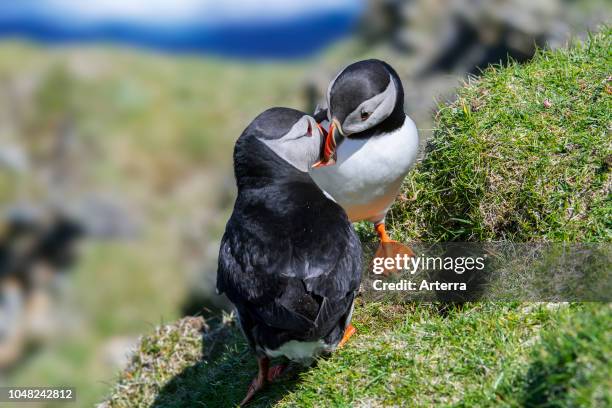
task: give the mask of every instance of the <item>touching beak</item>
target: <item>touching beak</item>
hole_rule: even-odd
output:
[[[335,131],[338,126],[338,121],[334,118],[331,123],[324,144],[322,155],[322,159],[316,163],[311,167],[315,168],[322,167],[333,165],[336,163],[336,149],[337,145],[336,138],[336,133]]]

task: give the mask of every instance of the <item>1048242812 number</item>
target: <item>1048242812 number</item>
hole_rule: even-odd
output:
[[[0,387],[0,402],[17,402],[22,401],[27,402],[60,400],[63,401],[76,401],[76,394],[73,388],[36,387]]]

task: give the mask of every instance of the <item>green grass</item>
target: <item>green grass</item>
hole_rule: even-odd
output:
[[[320,359],[314,368],[306,370],[291,366],[290,374],[258,395],[251,407],[383,406],[423,406],[609,406],[612,312],[610,305],[588,304],[566,306],[555,304],[505,304],[483,303],[451,308],[442,313],[436,305],[393,305],[377,303],[358,306],[354,320],[358,332],[348,345],[327,359]],[[240,401],[257,368],[239,330],[232,326],[223,326],[204,336],[195,330],[185,334],[183,322],[175,326],[165,327],[144,338],[131,366],[122,376],[107,403],[109,407],[151,406],[176,408],[197,406],[216,407],[234,406]],[[174,334],[159,336],[169,330]]]
[[[407,179],[400,199],[387,218],[397,238],[402,240],[445,241],[487,241],[508,240],[517,242],[538,241],[610,241],[612,237],[612,201],[610,196],[612,156],[612,139],[610,135],[612,124],[612,37],[608,28],[584,44],[576,44],[568,50],[538,53],[530,64],[515,64],[506,68],[492,67],[486,70],[482,78],[460,89],[455,103],[441,108],[437,115],[437,128],[425,159]]]
[[[604,407],[612,405],[612,351],[610,347],[612,343],[612,323],[610,305],[603,307],[591,304],[580,308],[574,313],[564,313],[559,316],[556,329],[543,335],[540,344],[532,350],[529,360],[529,367],[525,375],[505,379],[499,387],[498,395],[500,399],[510,404],[520,406],[580,407],[593,406]]]
[[[437,129],[427,157],[407,179],[403,191],[388,220],[394,237],[405,240],[438,241],[452,240],[581,241],[609,242],[612,216],[610,199],[611,111],[611,29],[605,29],[586,44],[555,52],[540,52],[531,64],[489,69],[481,79],[461,89],[456,102],[440,110]],[[428,303],[366,303],[359,298],[353,321],[358,330],[347,346],[307,370],[293,369],[287,377],[256,396],[253,407],[381,407],[386,406],[503,407],[608,407],[612,396],[612,309],[609,304],[505,303],[486,302],[444,307]],[[181,335],[181,323],[163,330],[177,331],[171,353],[161,353],[156,333],[146,338],[128,370],[121,374],[106,403],[110,407],[147,406],[163,407],[232,406],[240,402],[257,367],[239,331],[228,322],[212,332]],[[358,226],[363,242],[371,241],[370,228],[362,224]]]

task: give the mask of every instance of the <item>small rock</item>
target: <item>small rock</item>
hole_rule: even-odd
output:
[[[103,348],[103,356],[106,363],[118,369],[123,370],[129,362],[132,354],[137,349],[138,341],[138,337],[114,337],[107,342]]]

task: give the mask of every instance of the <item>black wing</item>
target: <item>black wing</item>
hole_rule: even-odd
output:
[[[248,320],[247,325],[255,326],[262,324],[272,329],[288,331],[290,336],[303,338],[325,335],[349,310],[361,279],[361,245],[345,214],[339,206],[323,197],[319,190],[308,185],[290,186],[291,202],[277,202],[277,207],[272,209],[250,204],[242,209],[238,203],[228,223],[221,244],[218,268],[217,288],[220,293],[224,291],[236,306],[243,320]]]

